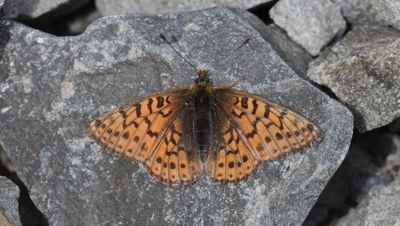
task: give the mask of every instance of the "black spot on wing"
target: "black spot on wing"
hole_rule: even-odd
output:
[[[240,114],[236,113],[237,112],[232,109],[232,114],[239,118],[240,118],[244,117],[242,116],[246,114],[244,112],[240,112]]]
[[[234,150],[230,150],[226,152],[226,155],[230,154],[234,154],[234,155],[238,154],[239,150],[238,152],[238,149]]]
[[[150,115],[153,111],[152,107],[153,99],[151,98],[149,99],[148,100],[148,104],[147,104],[149,112],[150,112]]]
[[[265,104],[264,115],[265,118],[268,118],[269,117],[271,105],[267,104]]]
[[[239,103],[239,99],[236,95],[235,97],[235,103],[234,101],[233,105],[237,105]]]
[[[167,96],[165,100],[168,104],[171,104],[170,100],[170,96]]]
[[[126,119],[125,119],[122,125],[123,125],[123,128],[125,128],[131,125],[132,125],[136,128],[138,128],[139,125],[136,121],[132,120],[131,121],[131,122],[127,124],[126,121],[127,123]]]
[[[242,97],[241,100],[241,104],[242,108],[247,109],[248,107],[248,98],[246,97]]]
[[[129,132],[127,131],[121,136],[125,139],[128,139],[129,137]]]
[[[136,113],[137,117],[140,117],[141,115],[141,104],[135,104],[134,106]],[[126,113],[124,113],[124,118],[126,118]]]
[[[149,135],[151,137],[157,137],[158,135],[158,133],[157,132],[153,132],[153,131],[149,129],[148,131],[147,129],[147,133],[146,131],[147,135]]]
[[[253,105],[252,114],[256,114],[258,106],[257,100],[255,99],[253,99],[252,104]]]
[[[165,113],[162,111],[159,112],[159,114],[161,114],[163,118],[167,117],[172,114],[172,110],[171,109],[166,113]]]
[[[282,140],[284,138],[282,134],[278,132],[275,134],[275,138],[278,140]]]
[[[157,108],[160,108],[164,106],[164,98],[160,96],[158,96],[156,97],[157,103]]]

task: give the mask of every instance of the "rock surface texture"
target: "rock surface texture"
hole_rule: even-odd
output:
[[[222,8],[213,8],[203,11],[147,17],[134,15],[107,17],[98,20],[81,35],[73,37],[55,37],[13,22],[3,24],[1,30],[9,34],[9,39],[3,48],[3,57],[0,62],[0,69],[7,72],[7,78],[0,83],[1,106],[0,115],[0,126],[4,132],[0,134],[0,142],[13,163],[19,176],[29,190],[32,199],[40,210],[49,218],[50,225],[239,225],[301,225],[322,190],[347,153],[353,129],[351,113],[342,105],[330,98],[296,75],[248,21],[258,19],[245,13]],[[86,132],[89,121],[110,109],[152,92],[191,85],[196,75],[194,70],[173,52],[171,48],[159,39],[159,32],[165,33],[175,46],[188,55],[196,65],[209,65],[225,57],[242,42],[246,36],[252,36],[252,42],[239,50],[240,54],[230,58],[224,66],[215,68],[210,75],[216,85],[231,84],[245,74],[246,80],[237,85],[238,89],[258,94],[293,109],[320,126],[325,135],[322,142],[306,151],[288,156],[278,161],[266,162],[255,175],[246,182],[233,185],[218,184],[206,176],[192,186],[180,187],[170,187],[152,179],[146,171],[137,164],[105,151],[90,138]]]
[[[330,1],[310,0],[281,0],[271,9],[269,13],[272,19],[276,24],[287,32],[288,36],[308,51],[311,55],[315,56],[319,54],[320,50],[330,42],[334,37],[343,33],[346,27],[346,23],[341,14],[339,4],[334,4]]]
[[[378,0],[380,1],[372,0],[334,0],[332,1],[340,5],[343,15],[349,22],[354,23],[371,23],[385,25],[389,25],[394,27],[400,30],[400,1],[396,0]]]
[[[0,225],[5,226],[12,226],[10,225],[16,226],[20,226],[21,224],[20,217],[18,211],[18,205],[19,189],[17,185],[16,185],[8,179],[4,177],[0,176]]]
[[[254,7],[260,4],[268,2],[273,0],[203,0],[199,1],[181,0],[171,0],[167,1],[163,0],[152,0],[154,1],[140,0],[133,1],[127,0],[116,0],[112,1],[102,0],[96,0],[96,6],[100,12],[104,15],[118,15],[128,13],[160,14],[164,13],[197,10],[203,9],[215,6],[225,6],[243,9],[246,9]]]
[[[314,81],[331,89],[340,100],[344,103],[352,110],[355,117],[355,126],[362,132],[386,125],[400,116],[400,76],[399,72],[400,64],[400,32],[394,29],[382,27],[370,26],[361,26],[348,33],[345,38],[336,44],[328,51],[310,63],[310,67],[308,73],[308,77]]]

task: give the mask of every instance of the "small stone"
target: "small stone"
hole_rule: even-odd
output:
[[[371,130],[388,124],[400,116],[400,76],[399,72],[400,64],[400,32],[394,29],[375,26],[360,26],[349,32],[344,39],[337,43],[318,58],[311,62],[307,76],[315,82],[331,89],[339,99],[351,109],[355,117],[355,126],[361,132]]]
[[[400,30],[400,1],[396,0],[336,0],[332,0],[340,5],[344,17],[350,22],[354,24],[357,23],[368,23],[385,25],[389,25],[394,27]]]
[[[339,4],[334,4],[330,1],[312,0],[280,0],[269,12],[272,19],[277,25],[287,32],[288,36],[307,50],[310,54],[314,56],[318,55],[322,48],[326,46],[334,37],[342,34],[346,27],[346,23],[341,14]]]

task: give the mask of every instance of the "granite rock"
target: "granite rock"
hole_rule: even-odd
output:
[[[346,22],[343,18],[338,4],[334,4],[330,1],[310,0],[280,0],[269,12],[270,16],[275,23],[276,24],[287,32],[288,36],[308,51],[311,55],[315,56],[319,54],[322,48],[326,46],[333,38],[342,34],[346,27]]]
[[[5,0],[5,3],[2,9],[2,13],[1,14],[3,18],[15,18],[19,17],[26,18],[37,18],[45,14],[47,14],[54,10],[58,10],[62,9],[62,11],[69,11],[78,7],[90,1],[88,0]]]
[[[394,27],[400,30],[400,1],[396,0],[378,0],[380,1],[372,0],[334,0],[332,1],[340,5],[343,15],[349,22],[354,23],[369,23],[385,25],[389,25]]]
[[[151,1],[143,0],[132,1],[128,0],[116,0],[112,1],[102,0],[96,0],[95,3],[97,8],[101,13],[103,15],[116,15],[130,13],[158,14],[163,13],[197,10],[204,9],[215,6],[225,6],[237,8],[242,9],[246,9],[251,8],[266,2],[273,1],[271,0],[204,0],[200,1],[180,0],[171,0],[167,1],[163,0],[155,0]]]
[[[361,133],[366,131],[386,125],[400,116],[400,77],[399,73],[400,63],[400,32],[394,29],[375,26],[360,26],[348,33],[345,38],[336,44],[319,57],[311,62],[307,76],[317,83],[327,87],[333,91],[337,97],[351,109],[355,117],[355,125]]]
[[[5,177],[0,176],[0,225],[5,226],[11,225],[16,226],[20,226],[21,224],[20,218],[18,210],[18,204],[19,190],[18,186]]]
[[[0,62],[0,69],[8,72],[7,80],[0,82],[0,93],[3,104],[0,115],[0,126],[5,133],[0,133],[0,142],[14,164],[19,176],[29,190],[32,199],[36,205],[48,218],[50,225],[183,225],[301,225],[318,196],[347,153],[353,129],[351,113],[342,105],[297,76],[255,29],[248,20],[259,20],[254,16],[225,8],[213,8],[208,10],[148,17],[135,15],[104,17],[92,24],[82,35],[71,37],[55,37],[13,22],[1,28],[9,34],[9,41],[3,48],[4,56]],[[291,155],[278,161],[266,162],[257,173],[246,182],[235,185],[226,185],[215,183],[206,176],[192,186],[182,187],[170,187],[152,179],[144,169],[137,164],[105,151],[88,137],[86,129],[91,119],[115,107],[141,96],[154,92],[171,88],[191,85],[196,74],[194,70],[173,52],[171,48],[159,39],[159,32],[163,32],[180,50],[188,55],[197,66],[211,64],[220,59],[224,58],[248,36],[252,36],[252,42],[240,50],[240,54],[229,57],[225,66],[216,68],[211,73],[211,77],[216,85],[230,84],[245,75],[247,79],[238,85],[238,89],[259,94],[294,109],[320,126],[325,135],[322,142],[306,151]]]

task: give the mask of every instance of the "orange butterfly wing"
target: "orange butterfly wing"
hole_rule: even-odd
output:
[[[234,182],[244,180],[257,169],[260,163],[267,160],[273,160],[293,152],[309,147],[312,142],[319,142],[322,138],[321,130],[302,116],[287,108],[258,96],[235,90],[224,88],[218,88],[213,91],[218,105],[215,121],[221,122],[220,129],[220,134],[208,159],[208,168],[210,176],[218,181],[227,182]]]
[[[201,175],[201,168],[200,163],[193,148],[189,142],[185,142],[185,137],[183,127],[183,123],[181,115],[184,110],[184,104],[185,98],[190,91],[187,89],[182,89],[170,92],[159,93],[145,97],[107,113],[91,122],[89,126],[89,131],[94,138],[108,149],[128,158],[142,163],[152,175],[166,183],[171,184],[181,183],[188,184],[197,180]]]

